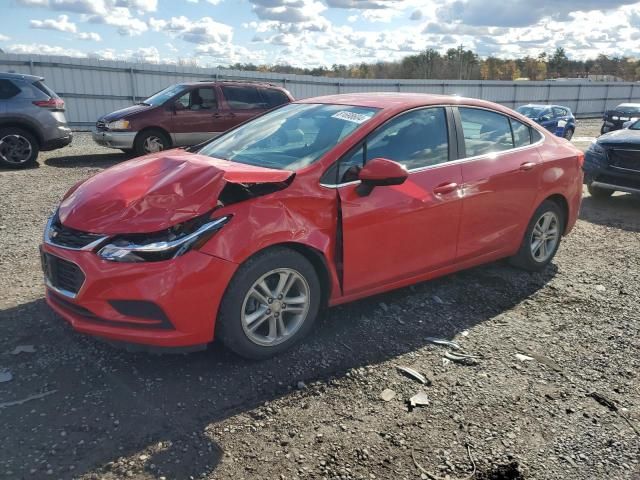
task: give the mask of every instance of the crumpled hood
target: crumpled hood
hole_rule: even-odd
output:
[[[227,182],[247,184],[284,182],[291,178],[293,172],[246,165],[194,154],[175,149],[127,161],[103,171],[76,187],[62,201],[59,208],[59,218],[63,225],[80,231],[110,235],[128,233],[147,233],[160,231],[210,211],[217,205],[218,196]]]
[[[147,111],[155,107],[147,105],[134,105],[110,113],[105,115],[99,119],[104,121],[109,122],[125,118],[140,112],[143,111]]]

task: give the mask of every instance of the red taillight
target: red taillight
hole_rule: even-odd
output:
[[[62,99],[58,98],[51,98],[47,100],[32,101],[32,103],[37,106],[43,108],[54,110],[64,110],[65,103]]]
[[[580,169],[581,168],[583,167],[585,158],[585,154],[583,153],[579,153],[581,154],[578,154],[577,158]]]

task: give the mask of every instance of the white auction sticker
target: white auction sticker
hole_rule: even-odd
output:
[[[358,124],[362,124],[372,117],[369,115],[361,114],[348,111],[340,111],[331,116],[334,118],[341,119],[343,120],[353,122]]]

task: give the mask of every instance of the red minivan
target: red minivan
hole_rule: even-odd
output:
[[[141,155],[152,153],[174,147],[195,145],[216,137],[227,130],[270,109],[293,101],[293,97],[286,89],[266,83],[231,81],[203,81],[192,83],[183,83],[170,86],[136,105],[112,112],[98,119],[93,135],[94,141],[103,146]]]

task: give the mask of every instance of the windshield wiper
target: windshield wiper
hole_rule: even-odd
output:
[[[151,104],[144,102],[138,102],[137,105],[151,106]]]

